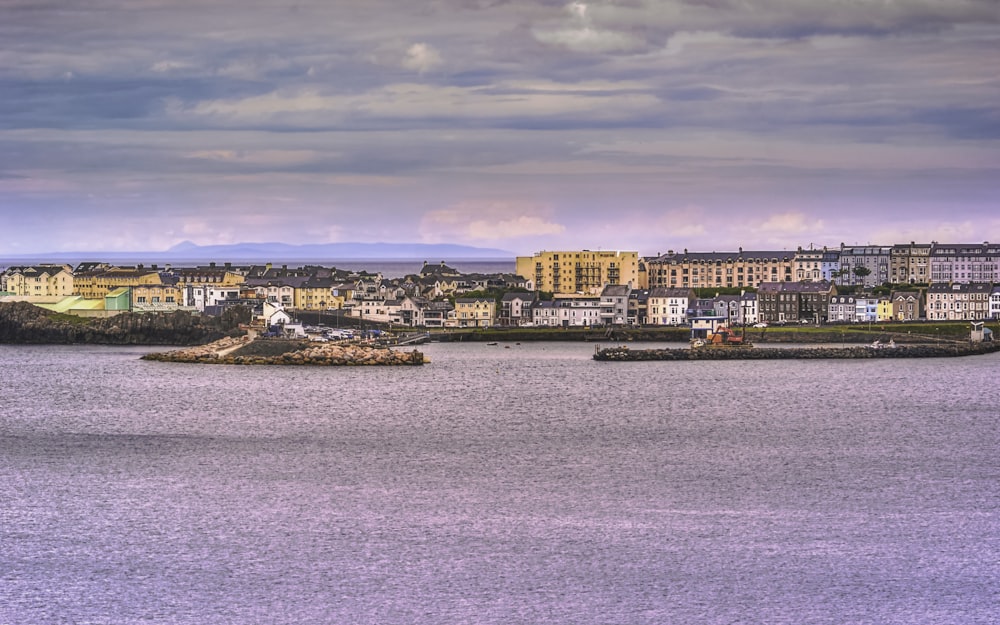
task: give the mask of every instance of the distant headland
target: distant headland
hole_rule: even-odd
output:
[[[224,258],[236,262],[260,262],[265,259],[275,262],[326,262],[344,260],[396,260],[435,259],[488,261],[493,260],[513,261],[517,254],[506,250],[454,244],[392,243],[379,242],[375,243],[345,242],[296,245],[278,242],[248,242],[223,245],[198,245],[187,240],[163,251],[94,252],[89,251],[47,252],[5,255],[2,260],[20,263],[61,262],[79,262],[97,257],[110,262],[156,262],[160,263],[199,262]]]

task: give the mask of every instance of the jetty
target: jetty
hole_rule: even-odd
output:
[[[719,348],[703,347],[667,349],[631,349],[627,346],[617,346],[606,348],[596,348],[593,360],[613,362],[646,361],[724,360],[819,359],[923,358],[961,357],[988,354],[1000,351],[1000,342],[982,342],[978,343],[931,344],[884,345],[880,344],[861,346],[837,347],[767,348]]]
[[[225,338],[208,344],[184,349],[146,354],[141,359],[164,362],[210,364],[259,365],[340,366],[381,366],[422,365],[428,361],[421,352],[414,350],[409,352],[355,342],[320,342],[243,336]]]

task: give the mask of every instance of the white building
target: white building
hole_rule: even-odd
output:
[[[687,322],[689,309],[693,293],[690,289],[661,287],[650,289],[647,306],[647,323],[654,325],[681,325]]]

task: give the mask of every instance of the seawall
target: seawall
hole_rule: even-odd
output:
[[[625,345],[596,350],[593,359],[600,361],[666,361],[689,360],[753,360],[776,359],[860,359],[883,358],[932,358],[982,355],[1000,351],[1000,343],[989,343],[941,345],[899,345],[895,347],[874,348],[869,346],[797,348],[773,348],[705,347],[690,349],[630,349]]]

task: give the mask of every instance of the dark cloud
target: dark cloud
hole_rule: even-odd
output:
[[[230,222],[236,214],[249,233],[301,232],[273,215],[290,213],[336,220],[338,230],[398,241],[438,218],[481,210],[509,224],[543,224],[565,244],[612,245],[593,236],[635,237],[632,249],[655,244],[658,233],[645,225],[663,213],[693,220],[704,210],[732,218],[734,237],[746,215],[806,212],[839,234],[851,226],[835,224],[829,213],[873,218],[875,204],[891,223],[908,214],[964,224],[997,197],[1000,82],[995,69],[1000,17],[992,0],[816,2],[812,0],[633,0],[603,1],[471,0],[249,3],[233,0],[93,0],[71,3],[0,1],[0,205],[46,216],[73,216],[66,231],[40,233],[44,220],[16,222],[18,239],[59,247],[77,244],[91,223],[101,235],[117,223],[125,229],[111,244],[126,247],[131,236],[153,242],[190,239],[209,244],[240,233]],[[608,211],[627,206],[628,223],[617,223]],[[791,239],[803,219],[785,217]],[[172,221],[168,228],[143,219],[145,214]],[[939,212],[950,197],[959,205]],[[699,232],[694,220],[682,231]]]

